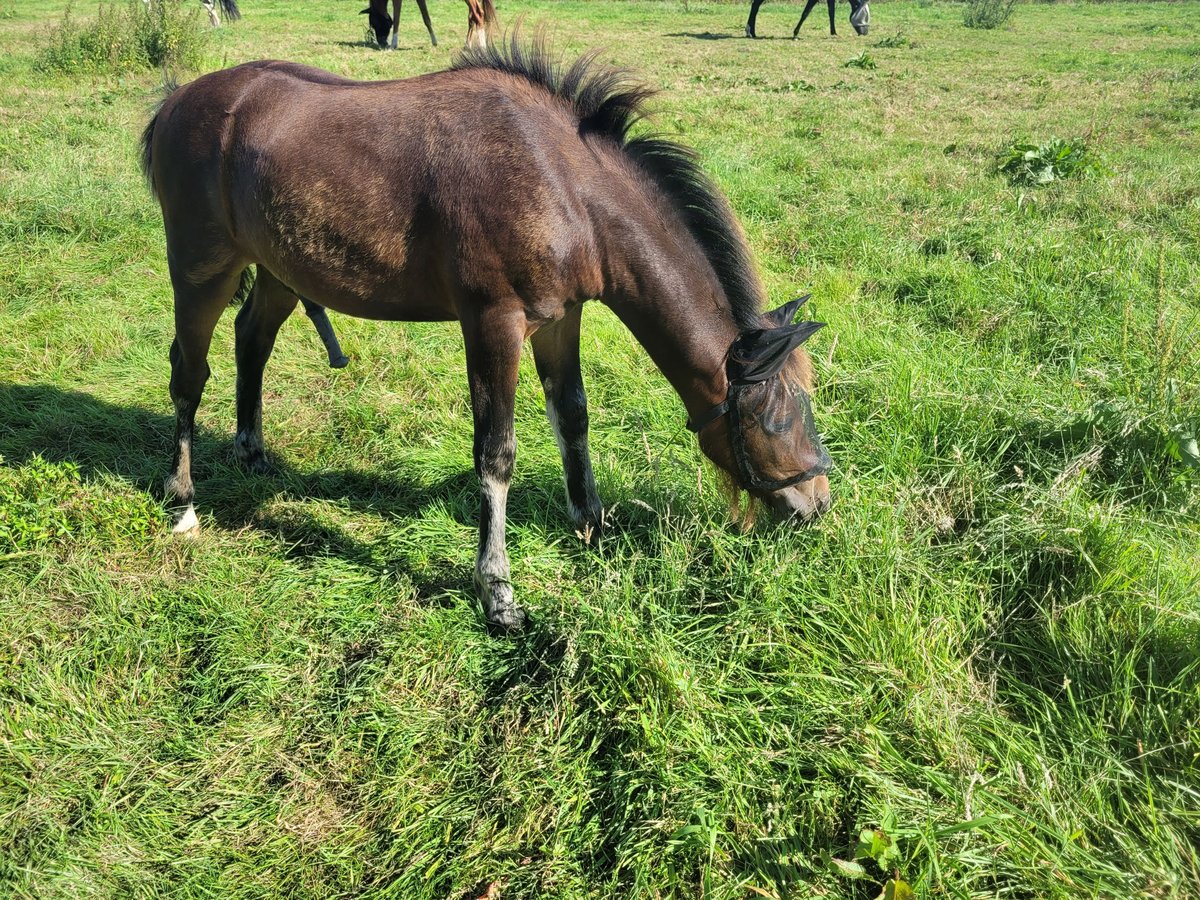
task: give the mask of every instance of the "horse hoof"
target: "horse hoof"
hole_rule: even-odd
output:
[[[189,504],[186,508],[178,517],[172,526],[172,533],[178,536],[191,538],[195,537],[199,534],[200,524],[196,515],[193,504]]]
[[[745,37],[752,39],[757,39],[757,36],[753,30],[748,26],[747,26],[745,30]]]
[[[485,612],[486,619],[489,626],[503,633],[516,633],[524,627],[526,620],[526,613],[514,600],[511,585],[505,581],[489,581],[485,583],[477,580],[476,584]]]
[[[236,458],[241,467],[250,474],[259,475],[268,475],[274,471],[274,467],[267,459],[260,438],[251,437],[245,434],[238,434],[235,439],[234,449]]]
[[[261,476],[272,475],[275,471],[275,467],[271,464],[263,453],[260,452],[256,454],[238,454],[238,460],[244,471],[252,475]]]
[[[579,510],[572,508],[572,517],[575,533],[588,547],[594,548],[598,547],[604,530],[605,518],[602,510],[596,510],[581,514]]]
[[[342,355],[338,357],[330,360],[329,364],[331,368],[338,369],[345,368],[348,364],[350,360],[347,356]]]

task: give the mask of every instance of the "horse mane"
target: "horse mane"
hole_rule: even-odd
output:
[[[633,79],[629,71],[596,64],[597,51],[586,53],[564,70],[552,58],[541,31],[528,43],[522,40],[519,23],[508,39],[489,43],[488,47],[463,49],[452,65],[451,70],[490,69],[523,78],[569,104],[579,120],[580,133],[601,135],[613,139],[668,197],[711,264],[728,300],[739,331],[763,327],[760,313],[764,292],[752,263],[745,237],[727,200],[698,163],[695,150],[655,134],[629,138],[629,130],[645,116],[645,102],[658,91]]]

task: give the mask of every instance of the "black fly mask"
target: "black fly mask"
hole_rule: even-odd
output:
[[[731,345],[726,361],[726,372],[729,386],[726,399],[709,410],[695,422],[688,421],[688,428],[696,434],[724,414],[730,417],[729,430],[734,460],[744,487],[767,492],[777,491],[826,473],[831,466],[831,461],[816,430],[807,393],[799,387],[794,387],[794,404],[785,416],[766,417],[765,412],[775,392],[787,390],[779,375],[792,353],[826,323],[807,321],[790,325],[792,317],[809,296],[805,295],[763,315],[773,327],[744,331]],[[745,442],[746,428],[757,426],[774,435],[788,434],[798,427],[807,436],[817,454],[817,464],[790,477],[775,479],[761,478],[751,466]]]

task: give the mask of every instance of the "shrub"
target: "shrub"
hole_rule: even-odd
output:
[[[1108,175],[1112,172],[1100,161],[1099,157],[1085,146],[1056,138],[1039,145],[1017,143],[1002,154],[998,171],[1007,175],[1013,184],[1037,185],[1078,175]]]
[[[156,0],[148,6],[140,0],[126,0],[125,5],[100,3],[96,20],[81,24],[75,21],[69,5],[55,34],[40,53],[39,68],[69,73],[90,72],[124,72],[139,69],[170,67],[188,69],[200,67],[210,34],[200,5],[179,0]]]
[[[967,0],[964,13],[964,25],[969,28],[994,29],[1004,24],[1011,16],[1016,0]]]

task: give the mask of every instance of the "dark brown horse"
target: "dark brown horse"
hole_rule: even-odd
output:
[[[850,0],[851,8],[850,20],[851,24],[859,35],[868,35],[870,15],[867,0]],[[752,0],[752,5],[745,29],[746,36],[750,38],[756,38],[756,19],[758,11],[764,0]],[[793,32],[793,39],[797,38],[801,27],[808,16],[820,0],[808,0],[800,18]],[[836,8],[836,0],[827,0],[830,29],[830,34],[836,36],[835,18]]]
[[[370,5],[359,13],[369,15],[369,25],[375,33],[378,45],[382,48],[388,46],[388,35],[390,31],[390,46],[393,50],[398,48],[398,29],[402,0],[391,0],[394,15],[387,15],[387,0],[370,0]],[[468,8],[468,27],[465,46],[484,49],[497,22],[496,11],[492,0],[466,0]],[[416,1],[433,46],[437,47],[437,40],[431,22],[425,0]]]
[[[196,528],[191,463],[194,418],[209,371],[206,361],[213,330],[248,264],[257,263],[258,277],[236,320],[237,456],[251,471],[268,469],[261,432],[262,375],[279,328],[303,295],[344,314],[386,320],[458,320],[463,334],[475,432],[474,459],[483,494],[475,583],[489,622],[517,627],[524,615],[513,599],[505,540],[505,507],[515,459],[514,409],[518,364],[524,341],[530,339],[550,421],[560,446],[570,515],[584,534],[599,532],[603,517],[588,452],[587,409],[578,356],[582,303],[598,297],[626,324],[678,392],[703,450],[733,482],[786,518],[809,520],[829,505],[828,460],[810,413],[811,365],[799,345],[819,323],[789,324],[801,301],[760,314],[764,293],[741,230],[723,197],[684,148],[660,138],[627,136],[650,90],[584,58],[560,72],[539,44],[526,48],[514,37],[511,45],[464,53],[450,70],[401,81],[362,83],[289,62],[259,61],[204,76],[172,93],[149,124],[143,138],[143,166],[162,208],[175,312],[170,389],[177,413],[176,451],[166,489],[181,505],[175,531]]]

